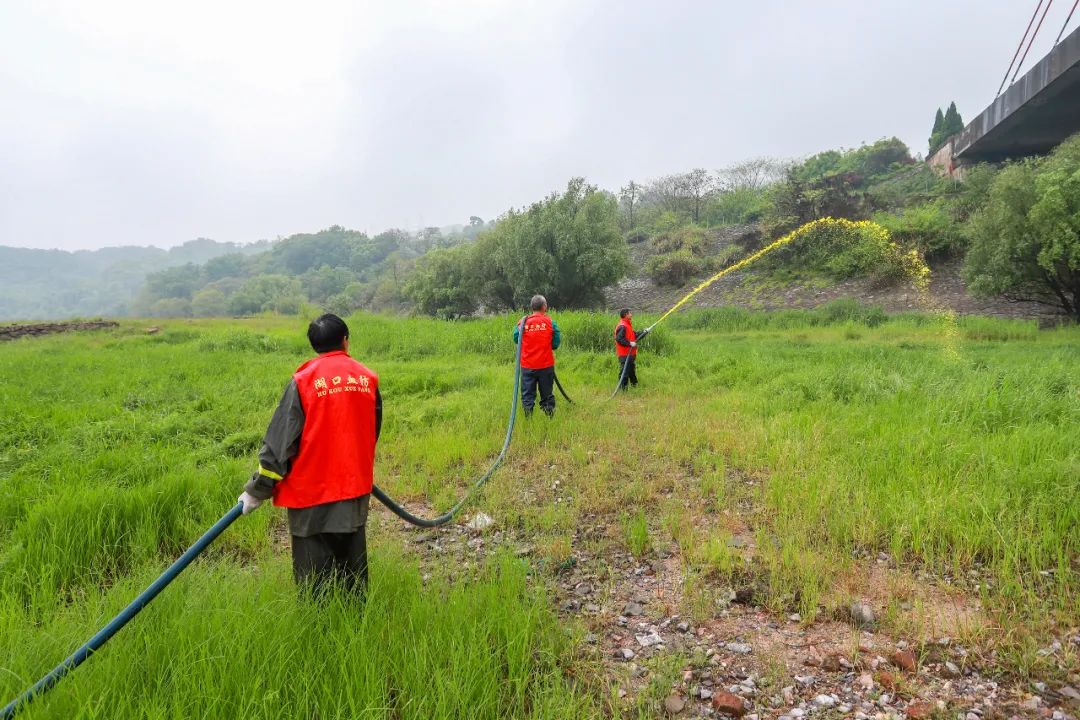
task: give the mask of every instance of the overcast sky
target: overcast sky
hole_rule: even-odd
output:
[[[896,135],[923,153],[935,110],[954,99],[967,121],[991,101],[1035,5],[1027,0],[698,0],[622,0],[301,2],[6,0],[0,4],[0,245],[72,249],[124,244],[171,246],[199,236],[242,243],[340,224],[369,232],[465,222],[471,214],[487,219],[539,199],[578,174],[605,188],[696,167],[715,168],[755,155],[796,156]],[[1047,52],[1070,6],[1053,8],[1024,67],[1028,69]]]

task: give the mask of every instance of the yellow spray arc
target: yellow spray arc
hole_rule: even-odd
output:
[[[929,269],[916,250],[903,251],[893,242],[887,228],[870,221],[856,221],[840,218],[827,217],[806,223],[756,252],[721,270],[700,283],[644,330],[642,334],[646,334],[662,321],[685,305],[701,292],[721,278],[744,268],[776,250],[820,231],[840,231],[846,233],[848,237],[859,238],[877,252],[882,265],[891,269],[912,281],[918,291],[923,305],[928,307]],[[630,363],[624,363],[618,384],[607,400],[613,399],[622,387]]]
[[[721,278],[744,268],[768,254],[801,238],[821,230],[841,230],[856,233],[869,233],[875,242],[888,257],[882,259],[892,262],[902,270],[903,274],[910,278],[922,294],[926,292],[929,280],[929,269],[916,251],[912,250],[905,253],[892,241],[887,229],[871,221],[856,221],[826,217],[805,224],[749,256],[719,271],[699,284],[657,319],[648,329],[650,330],[687,303],[697,295]]]

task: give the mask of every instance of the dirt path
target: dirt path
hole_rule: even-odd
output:
[[[500,547],[528,560],[537,574],[550,578],[556,591],[553,599],[560,617],[584,630],[584,662],[593,669],[604,695],[612,697],[614,716],[731,717],[762,718],[845,717],[881,720],[901,717],[970,720],[1022,717],[1074,720],[1080,710],[1080,678],[1063,669],[1052,682],[1000,677],[990,641],[996,635],[977,598],[895,565],[888,555],[856,559],[853,572],[839,580],[844,594],[858,598],[850,608],[806,622],[796,614],[764,608],[751,576],[732,584],[713,578],[699,579],[695,590],[677,544],[659,545],[637,558],[612,539],[620,536],[618,518],[584,513],[570,539],[570,557],[556,566],[540,555],[528,536],[495,523],[484,530],[471,530],[465,524],[483,509],[469,509],[457,523],[436,530],[408,527],[380,506],[374,512],[378,534],[393,537],[420,556],[423,567],[454,567],[464,576]],[[1080,633],[1074,631],[1040,652],[1068,667],[1080,651]],[[752,563],[755,546],[751,532],[733,534],[728,542],[733,552]],[[737,512],[721,521],[726,528],[749,528],[755,517]],[[418,513],[431,509],[415,503]],[[539,505],[553,498],[533,499]]]

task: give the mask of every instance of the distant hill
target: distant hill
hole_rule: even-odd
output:
[[[0,246],[0,320],[56,319],[80,316],[122,316],[130,314],[132,302],[145,283],[147,274],[190,263],[199,264],[227,254],[251,254],[264,251],[272,245],[267,241],[244,245],[200,238],[167,250],[151,247],[126,246],[87,251],[42,250]]]

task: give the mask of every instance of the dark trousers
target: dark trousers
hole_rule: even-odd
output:
[[[635,386],[639,383],[636,374],[636,356],[632,355],[628,355],[618,359],[618,370],[621,380],[619,388],[625,390],[629,384]],[[629,365],[626,371],[625,377],[622,375],[625,363]]]
[[[540,396],[540,407],[549,417],[553,415],[555,408],[555,397],[553,391],[555,369],[551,367],[538,369],[522,369],[522,405],[527,417],[533,412],[538,387]]]
[[[366,591],[368,576],[366,525],[351,533],[320,533],[306,537],[292,536],[292,552],[294,576],[298,586],[317,597],[322,595],[335,584],[341,587],[345,592],[363,596]]]

